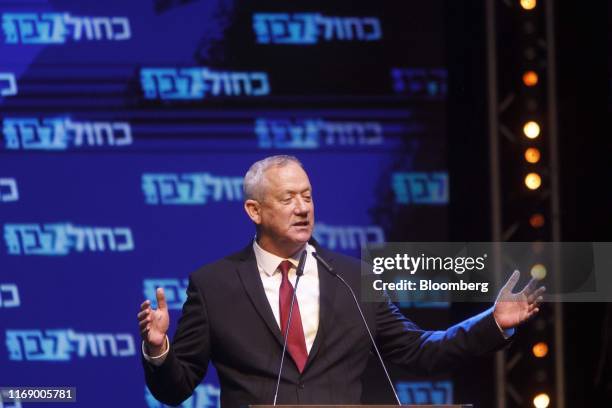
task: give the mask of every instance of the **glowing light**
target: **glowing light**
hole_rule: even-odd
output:
[[[526,161],[533,164],[539,162],[541,155],[539,149],[533,147],[529,147],[531,148],[526,149],[524,156]]]
[[[533,401],[534,407],[539,408],[546,408],[548,407],[550,403],[550,399],[547,393],[541,393],[534,397]]]
[[[534,172],[527,174],[524,181],[526,186],[531,190],[535,190],[539,188],[541,185],[541,178],[539,174],[537,173],[532,173]]]
[[[538,123],[534,121],[530,121],[524,124],[523,131],[526,137],[530,138],[528,139],[533,139],[537,138],[540,134],[540,127]]]
[[[535,357],[540,358],[541,358],[545,357],[548,353],[548,347],[546,343],[544,342],[541,342],[537,343],[533,346],[532,351]]]
[[[529,220],[530,225],[534,228],[541,228],[545,223],[545,219],[543,215],[538,213],[532,215]]]
[[[547,271],[544,265],[542,264],[536,264],[532,266],[531,271],[531,275],[534,279],[541,280],[545,278],[547,273]]]
[[[535,0],[520,0],[520,4],[523,9],[527,10],[531,10],[535,8],[537,4],[537,1]]]
[[[535,86],[538,82],[539,77],[535,71],[526,71],[523,75],[522,79],[525,86],[531,87]]]

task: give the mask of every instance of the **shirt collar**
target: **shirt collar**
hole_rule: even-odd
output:
[[[255,238],[253,241],[253,248],[256,258],[258,266],[261,268],[266,275],[270,276],[274,275],[280,264],[285,258],[280,257],[269,252],[260,247]],[[297,252],[287,259],[292,263],[294,268],[297,268],[299,261],[299,255],[304,248],[300,248]],[[306,244],[305,247],[308,251],[309,244]]]

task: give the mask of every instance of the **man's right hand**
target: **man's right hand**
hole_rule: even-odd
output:
[[[165,352],[166,345],[165,340],[169,325],[169,315],[163,289],[157,287],[156,294],[158,309],[152,309],[150,300],[145,300],[141,305],[141,311],[137,314],[141,336],[145,344],[149,356],[154,357],[158,356]]]

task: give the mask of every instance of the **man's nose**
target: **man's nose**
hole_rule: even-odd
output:
[[[295,203],[294,211],[296,214],[300,214],[307,213],[308,211],[308,203],[306,203],[304,199],[298,196]]]

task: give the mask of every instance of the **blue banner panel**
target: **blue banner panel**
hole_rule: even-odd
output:
[[[450,181],[446,161],[446,104],[447,78],[444,43],[444,1],[408,4],[392,1],[321,2],[142,0],[130,1],[0,0],[0,386],[38,387],[45,386],[76,387],[76,407],[162,407],[145,387],[136,314],[144,298],[154,299],[155,287],[165,288],[173,333],[185,299],[186,279],[197,268],[250,244],[256,232],[243,207],[243,178],[251,163],[270,155],[293,154],[301,160],[310,177],[316,211],[314,237],[326,248],[358,257],[363,245],[388,241],[446,239]],[[213,366],[184,407],[218,407],[220,390]]]

